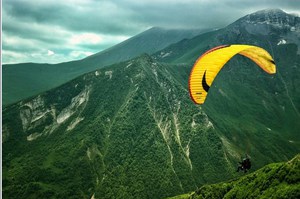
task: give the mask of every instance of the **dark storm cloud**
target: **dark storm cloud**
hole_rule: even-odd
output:
[[[132,0],[130,4],[126,1],[120,1],[123,7],[125,7],[137,16],[139,16],[134,19],[141,24],[148,24],[149,26],[178,27],[188,28],[199,27],[204,27],[209,28],[226,26],[239,18],[243,16],[262,9],[275,8],[279,8],[287,11],[291,10],[300,11],[300,4],[298,0],[221,0],[193,0],[179,1],[175,0],[171,1],[136,1]]]
[[[98,52],[123,40],[139,33],[151,27],[156,26],[171,28],[220,28],[229,24],[243,16],[262,9],[271,8],[279,8],[289,12],[300,12],[300,4],[298,0],[184,0],[143,0],[139,1],[133,0],[63,0],[59,1],[39,0],[3,0],[2,5],[3,21],[3,63],[29,61],[33,56],[28,57],[28,60],[24,60],[24,55],[39,54],[36,58],[45,58],[45,60],[30,60],[36,62],[43,61],[58,62],[75,59],[84,57],[76,57]],[[49,59],[56,56],[56,59]],[[43,56],[46,52],[47,56]]]
[[[146,27],[158,25],[166,27],[186,27],[201,26],[202,23],[205,27],[209,26],[213,27],[227,24],[238,18],[242,15],[248,14],[250,9],[251,12],[267,8],[277,8],[293,10],[300,9],[300,4],[298,0],[199,0],[192,0],[180,1],[176,0],[166,1],[150,0],[138,1],[134,0],[128,1],[122,0],[106,1],[102,0],[62,1],[34,0],[30,1],[12,0],[4,0],[3,7],[7,13],[13,17],[32,23],[40,23],[52,25],[58,25],[73,31],[89,31],[114,34],[118,34],[121,32],[124,34],[133,34],[141,30]]]
[[[3,6],[6,12],[12,17],[28,23],[36,23],[60,26],[73,31],[90,31],[111,34],[119,34],[121,31],[124,34],[133,34],[135,30],[130,30],[135,27],[135,26],[130,14],[129,10],[125,10],[116,3],[112,3],[109,1],[92,1],[88,0],[80,1],[51,1],[39,0],[25,1],[7,0],[3,2]]]

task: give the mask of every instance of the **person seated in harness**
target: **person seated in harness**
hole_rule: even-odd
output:
[[[247,156],[243,159],[241,160],[243,161],[239,162],[239,165],[237,171],[238,173],[240,170],[244,171],[245,174],[251,167],[251,162],[248,156],[246,155]]]

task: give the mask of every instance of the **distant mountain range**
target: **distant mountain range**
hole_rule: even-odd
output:
[[[40,93],[60,85],[80,75],[112,64],[131,59],[143,53],[151,54],[183,39],[191,38],[206,30],[196,30],[166,29],[154,27],[110,48],[83,59],[74,61],[56,64],[47,64],[27,63],[3,65],[3,104],[7,105]]]
[[[256,170],[271,162],[287,161],[300,152],[300,87],[300,63],[299,46],[295,38],[300,37],[299,18],[288,14],[280,10],[265,10],[245,16],[225,28],[201,34],[189,39],[184,39],[150,55],[146,54],[86,73],[59,86],[7,106],[3,109],[3,130],[2,134],[3,162],[3,198],[160,198],[164,198],[193,191],[205,184],[224,181],[240,176],[236,172],[237,161],[246,153],[250,156],[253,164],[252,170]],[[195,60],[207,50],[218,45],[235,43],[250,44],[263,47],[271,53],[277,65],[277,73],[273,76],[267,75],[251,61],[241,56],[235,56],[222,70],[211,87],[204,106],[196,106],[189,98],[187,87],[189,73]],[[71,67],[74,74],[79,74],[75,67]],[[223,193],[222,186],[217,185],[219,191]],[[72,66],[72,62],[64,64],[66,71],[68,64]],[[97,54],[86,59],[94,59]],[[228,189],[233,184],[227,183]]]

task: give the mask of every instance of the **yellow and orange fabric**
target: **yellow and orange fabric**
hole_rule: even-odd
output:
[[[266,72],[270,74],[276,73],[276,68],[275,63],[271,55],[267,51],[262,48],[256,46],[248,45],[222,45],[214,48],[208,51],[198,58],[194,65],[190,74],[189,81],[189,90],[191,98],[196,104],[203,104],[206,98],[209,89],[218,73],[223,67],[231,58],[237,54],[239,54],[249,58],[259,66]]]

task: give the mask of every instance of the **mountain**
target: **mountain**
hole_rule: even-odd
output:
[[[268,9],[266,10],[262,10],[246,16],[238,20],[235,24],[241,26],[245,27],[248,32],[257,34],[258,33],[259,33],[263,35],[271,34],[269,33],[274,34],[274,32],[279,33],[283,33],[288,34],[289,31],[294,32],[298,32],[300,28],[299,26],[300,18],[297,16],[285,13],[285,12],[279,9]]]
[[[133,58],[143,53],[153,53],[173,43],[175,43],[185,38],[190,38],[203,32],[205,30],[166,29],[154,27],[139,34],[119,44],[81,60],[55,64],[46,64],[28,63],[3,65],[2,71],[3,73],[3,104],[6,105],[37,94],[58,86],[80,75],[97,69],[106,66]]]
[[[51,90],[7,106],[3,110],[3,130],[2,134],[3,162],[3,196],[9,198],[163,198],[193,191],[202,185],[224,181],[240,176],[236,171],[236,164],[245,153],[251,157],[254,171],[271,162],[286,161],[299,153],[300,146],[299,129],[300,90],[298,86],[300,82],[300,58],[297,44],[289,41],[279,44],[280,39],[285,39],[287,34],[300,34],[296,31],[277,34],[270,33],[266,35],[250,33],[238,21],[225,28],[178,42],[151,56],[145,54],[133,59],[87,73]],[[211,87],[206,103],[202,106],[196,106],[189,98],[187,87],[189,73],[194,62],[200,54],[211,47],[232,42],[256,44],[265,48],[274,56],[277,66],[277,74],[273,76],[265,74],[255,64],[241,56],[234,57],[222,70]]]
[[[279,163],[275,163],[267,165],[255,172],[227,182],[209,185],[205,185],[201,187],[193,193],[175,197],[172,197],[172,199],[189,199],[222,198],[300,198],[300,156],[299,154],[291,160],[287,162]]]
[[[180,84],[169,71],[169,65],[165,65],[155,62],[149,55],[144,55],[135,59],[89,73],[79,77],[57,88],[7,107],[3,111],[3,196],[7,198],[42,198],[46,197],[59,198],[92,198],[161,198],[193,190],[201,183],[210,182],[215,182],[221,179],[228,179],[234,172],[233,163],[225,159],[224,148],[216,130],[205,113],[190,101],[187,89]]]
[[[230,44],[247,44],[258,45],[265,48],[272,53],[272,47],[283,44],[295,44],[299,47],[300,23],[300,17],[288,14],[279,9],[268,9],[266,10],[262,10],[245,16],[224,28],[202,34],[190,39],[185,39],[177,43],[173,44],[162,50],[154,54],[157,60],[165,62],[180,63],[193,63],[198,57],[202,53],[209,49],[219,45]]]

